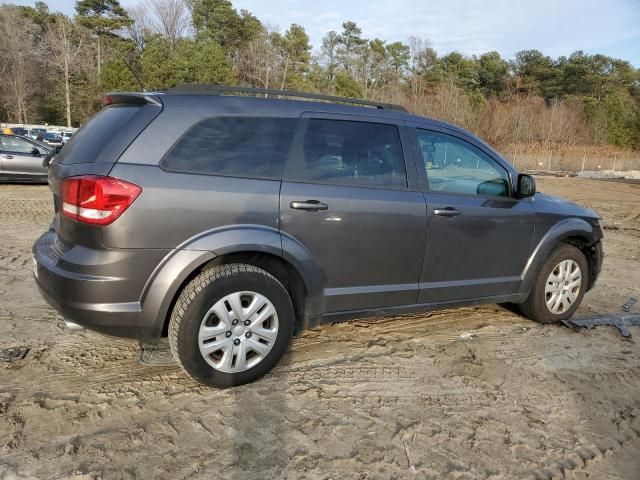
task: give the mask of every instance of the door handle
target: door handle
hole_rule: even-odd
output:
[[[305,201],[292,201],[290,204],[290,208],[295,209],[309,211],[315,211],[326,210],[328,209],[328,205],[317,200],[307,200]]]
[[[5,158],[8,159],[13,159],[13,156],[11,155],[5,155]]]
[[[434,215],[442,216],[450,218],[454,217],[461,214],[462,213],[458,210],[452,207],[447,207],[443,209],[434,209],[433,211]]]

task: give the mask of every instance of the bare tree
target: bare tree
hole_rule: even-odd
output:
[[[83,47],[83,41],[82,34],[67,17],[59,15],[48,24],[45,30],[43,40],[43,50],[41,53],[43,60],[54,68],[60,76],[60,80],[64,88],[67,126],[71,128],[71,82],[72,76],[77,66],[74,62],[78,59]]]
[[[281,38],[278,32],[272,27],[266,26],[260,34],[255,39],[251,40],[243,50],[239,54],[236,63],[236,67],[238,72],[238,76],[246,83],[264,88],[268,88],[276,83],[283,74],[282,70],[286,62],[282,62],[280,44]]]
[[[138,51],[143,51],[145,47],[145,35],[150,31],[149,20],[149,10],[142,4],[138,4],[127,10],[128,15],[134,21],[126,27],[126,32],[135,44]]]
[[[34,61],[31,56],[34,45],[34,26],[12,6],[2,6],[0,10],[0,85],[3,93],[0,97],[0,101],[10,117],[19,123],[27,123],[28,107],[27,103],[33,91],[33,83],[30,78],[34,70]]]
[[[144,21],[144,25],[149,31],[160,34],[169,40],[174,47],[178,39],[184,36],[187,32],[190,26],[191,20],[190,13],[184,1],[185,0],[142,0],[141,7],[146,10],[146,17]]]
[[[410,54],[409,65],[410,74],[409,75],[409,81],[412,93],[416,96],[423,91],[426,84],[426,74],[434,68],[437,61],[437,54],[433,49],[429,40],[411,36],[409,39]]]

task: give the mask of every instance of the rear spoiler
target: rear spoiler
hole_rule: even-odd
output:
[[[162,103],[157,93],[140,93],[118,92],[113,93],[109,93],[103,96],[103,100],[102,105],[105,107],[110,105],[123,104],[143,105],[148,104],[162,107]]]

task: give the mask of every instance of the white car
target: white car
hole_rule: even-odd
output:
[[[47,131],[45,128],[34,128],[30,130],[29,135],[32,139],[38,139],[36,138],[40,135],[43,135],[48,132]]]
[[[62,143],[64,144],[69,140],[70,140],[73,134],[73,132],[71,131],[65,131],[61,133],[62,139]]]

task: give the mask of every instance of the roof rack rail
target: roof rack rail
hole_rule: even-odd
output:
[[[272,95],[280,97],[290,97],[319,100],[374,107],[380,109],[386,109],[406,112],[406,109],[400,105],[369,101],[359,99],[326,95],[288,90],[269,89],[248,87],[205,84],[181,84],[166,91],[166,93],[173,94],[199,94],[220,95],[224,93],[240,93],[255,94]]]

